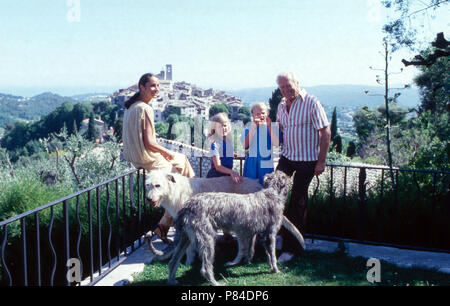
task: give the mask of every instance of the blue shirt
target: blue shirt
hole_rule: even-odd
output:
[[[223,142],[214,142],[211,144],[211,148],[210,157],[216,156],[216,157],[220,158],[221,165],[227,168],[231,169],[233,168],[234,154],[234,149],[232,144],[223,140],[221,141]]]
[[[243,176],[248,177],[254,179],[258,179],[261,185],[263,185],[264,178],[265,174],[273,172],[274,168],[273,161],[271,134],[270,136],[267,125],[258,126],[251,143],[249,144],[248,153],[245,160],[244,167]],[[246,129],[244,133],[241,137],[241,141],[244,142],[245,138],[249,133],[249,129]]]

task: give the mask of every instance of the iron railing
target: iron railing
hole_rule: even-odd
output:
[[[83,278],[83,284],[93,285],[116,267],[143,242],[143,234],[151,228],[150,210],[145,201],[145,169],[136,169],[89,188],[83,190],[19,215],[0,222],[0,246],[1,270],[0,284],[12,286],[17,285],[51,286],[56,285],[80,285]],[[68,263],[70,259],[78,259],[81,279],[72,282],[68,276],[71,267]],[[47,224],[40,219],[45,219]]]
[[[5,285],[93,285],[116,267],[143,242],[143,236],[158,220],[159,216],[148,208],[145,199],[145,170],[134,170],[35,209],[0,222],[0,260],[1,267],[0,284]],[[326,173],[313,180],[310,187],[310,199],[308,211],[308,222],[305,236],[314,239],[355,242],[420,250],[428,250],[450,253],[449,233],[450,229],[449,171],[395,169],[395,184],[387,175],[389,168],[329,164]],[[66,262],[75,257],[80,263],[84,282],[71,282],[67,277],[71,269]],[[241,173],[243,159],[239,158]],[[96,206],[92,205],[94,191]],[[202,161],[200,157],[200,177]],[[114,191],[109,190],[112,184]],[[55,214],[61,215],[56,219]]]
[[[449,185],[450,177],[450,171],[403,169],[394,168],[394,182],[390,179],[389,168],[385,167],[340,165],[328,164],[326,174],[320,176],[320,180],[316,178],[312,181],[310,188],[310,198],[308,206],[308,216],[305,236],[314,239],[322,239],[334,241],[351,242],[418,250],[443,252],[450,253],[450,189]]]

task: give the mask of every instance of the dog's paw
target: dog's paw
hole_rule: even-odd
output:
[[[272,268],[270,272],[276,274],[282,273],[282,271],[281,271],[277,268],[273,268],[273,270]]]
[[[178,281],[174,279],[175,280],[168,280],[167,283],[168,285],[175,286],[179,284],[179,282]]]
[[[238,264],[238,262],[230,261],[231,262],[227,262],[226,261],[225,266],[234,266]]]
[[[217,282],[217,281],[213,283],[212,282],[212,286],[226,286],[226,283],[224,282]]]

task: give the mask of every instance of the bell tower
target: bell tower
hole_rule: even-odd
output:
[[[168,80],[172,81],[172,66],[171,64],[167,64],[166,67],[166,80]]]

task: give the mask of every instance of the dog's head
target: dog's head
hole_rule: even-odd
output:
[[[274,188],[277,192],[285,194],[284,193],[288,190],[290,179],[290,177],[283,172],[278,170],[277,170],[273,172],[265,175],[264,178],[264,188]]]
[[[167,171],[159,170],[152,170],[146,177],[145,183],[146,191],[146,198],[150,203],[155,208],[160,206],[162,200],[168,197],[170,193],[171,188],[170,188],[169,184],[176,182],[175,177],[173,174]]]

